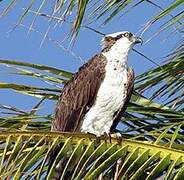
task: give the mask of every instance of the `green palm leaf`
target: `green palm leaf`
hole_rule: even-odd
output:
[[[42,64],[43,65],[36,64],[25,62],[18,61],[12,60],[0,59],[0,64],[13,65],[15,65],[21,67],[27,67],[32,68],[38,70],[43,70],[41,71],[46,72],[61,76],[63,76],[65,78],[70,78],[72,77],[72,73],[62,70],[52,67],[46,66]]]
[[[50,153],[56,145],[62,143],[63,145],[48,174],[47,179],[53,177],[55,167],[61,158],[67,158],[68,160],[64,166],[64,170],[62,176],[63,177],[66,172],[73,167],[73,179],[83,177],[86,179],[93,179],[100,176],[104,178],[108,176],[113,177],[120,178],[136,179],[136,177],[141,177],[147,179],[155,178],[161,176],[170,177],[169,174],[174,178],[181,178],[183,173],[184,155],[183,151],[180,151],[173,148],[169,148],[153,144],[149,142],[144,142],[132,140],[122,139],[122,142],[117,142],[117,139],[112,139],[110,144],[109,139],[96,139],[93,135],[79,134],[42,132],[21,132],[14,131],[10,132],[1,132],[0,135],[1,142],[0,151],[1,161],[0,165],[1,171],[1,177],[8,178],[14,177],[15,179],[19,179],[21,177],[28,178],[30,173],[37,179],[46,177],[47,164],[46,160]]]
[[[167,63],[162,66],[149,71],[142,74],[137,77],[136,90],[140,92],[143,92],[149,89],[158,85],[160,85],[160,87],[156,89],[153,93],[151,98],[154,99],[159,97],[166,96],[167,98],[165,105],[169,105],[169,106],[174,108],[178,108],[182,107],[183,97],[184,78],[183,77],[184,68],[183,44],[178,48],[176,49],[174,53],[171,54]]]
[[[108,1],[101,0],[97,1],[93,1],[83,0],[77,1],[73,0],[69,1],[60,0],[55,2],[54,6],[52,3],[52,9],[51,14],[49,19],[52,19],[52,16],[57,15],[63,21],[67,21],[67,19],[71,19],[71,34],[74,38],[78,33],[84,19],[88,22],[95,22],[99,19],[104,19],[103,21],[105,24],[111,21],[114,17],[118,15],[124,10],[126,11],[123,15],[130,11],[137,6],[142,3],[148,3],[148,5],[153,5],[156,7],[160,7],[154,3],[150,1],[141,0],[137,2],[131,0],[119,1],[118,0]],[[34,4],[36,4],[36,0],[29,0],[25,6],[24,11],[20,17],[18,21],[16,26],[20,24],[25,19],[29,12],[32,8],[36,13],[32,18],[33,19],[29,29],[30,32],[34,24],[36,19],[41,11],[43,7],[47,6],[46,1],[42,1],[35,10]],[[160,13],[151,19],[151,20],[145,28],[146,28],[153,24],[157,21],[164,18],[167,14],[168,15],[177,8],[182,6],[184,0],[177,0],[171,4]],[[11,0],[9,4],[4,9],[1,16],[6,16],[9,12],[19,1],[15,0]],[[183,18],[183,11],[176,17],[172,16],[172,20],[171,18],[172,25],[178,23],[183,26],[181,22]],[[76,16],[71,16],[71,14],[76,14]],[[169,27],[166,26],[165,29]]]

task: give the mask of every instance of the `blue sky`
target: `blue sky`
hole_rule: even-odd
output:
[[[84,62],[74,57],[69,53],[65,51],[60,47],[57,46],[52,42],[46,39],[41,48],[40,45],[44,35],[48,28],[48,20],[43,17],[38,17],[34,25],[35,29],[42,33],[42,35],[33,31],[28,34],[28,30],[18,26],[12,33],[8,33],[17,21],[23,11],[23,9],[26,5],[20,1],[17,5],[7,16],[0,19],[0,59],[7,59],[30,62],[38,64],[42,64],[55,67],[69,71],[75,72]],[[151,18],[158,14],[160,10],[148,4],[144,3],[122,17],[118,16],[105,26],[100,26],[101,21],[89,25],[92,27],[107,34],[114,32],[126,30],[137,33],[140,29]],[[171,27],[170,31],[165,32],[153,39],[149,43],[138,46],[135,48],[140,51],[160,64],[163,62],[163,57],[167,55],[176,45],[180,38],[180,34],[175,33],[165,40],[173,29]],[[82,28],[80,32],[74,47],[72,51],[73,51],[85,61],[96,53],[100,51],[100,44],[101,36],[87,29]],[[28,110],[34,106],[39,99],[16,93],[10,90],[0,90],[0,104],[13,105],[25,110]],[[0,66],[0,81],[4,82],[36,85],[41,86],[46,84],[37,80],[34,81],[28,78],[22,78],[21,76],[7,75],[7,68]],[[136,75],[156,66],[142,57],[132,52],[129,59],[129,64],[134,68]],[[69,28],[69,24],[64,23],[62,26],[58,26],[54,28],[52,23],[48,37],[62,42]],[[156,24],[143,34],[144,42],[157,31],[163,21],[163,20]],[[44,111],[53,113],[54,105],[51,101],[50,103],[45,103],[42,107]],[[29,27],[33,19],[33,14],[30,13],[22,23]],[[7,0],[0,3],[0,13],[7,4]],[[173,1],[163,2],[157,1],[163,8]],[[69,45],[66,41],[62,44],[66,47]],[[48,7],[44,8],[43,12],[48,12]],[[36,9],[39,4],[36,4],[35,7]],[[167,16],[164,20],[169,19]]]

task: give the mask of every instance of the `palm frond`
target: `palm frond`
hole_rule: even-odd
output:
[[[72,76],[72,73],[55,68],[43,65],[29,63],[11,60],[7,60],[1,59],[0,62],[1,65],[4,65],[14,71],[9,74],[20,75],[26,77],[26,76],[34,79],[38,79],[42,81],[46,82],[45,87],[39,87],[28,85],[12,83],[0,82],[0,89],[11,89],[17,92],[39,98],[41,98],[45,97],[49,99],[57,99],[58,95],[62,92],[61,91],[62,84],[66,83]]]
[[[47,179],[49,179],[53,176],[57,163],[63,158],[67,158],[68,160],[66,164],[64,164],[64,169],[61,176],[64,177],[66,172],[72,168],[72,179],[78,178],[93,179],[100,177],[109,177],[118,179],[121,178],[136,179],[136,177],[147,178],[147,179],[161,177],[166,177],[181,178],[183,173],[184,157],[183,151],[177,150],[173,148],[168,148],[157,144],[153,144],[149,142],[144,142],[124,139],[120,142],[112,138],[110,143],[108,139],[96,139],[93,135],[80,134],[45,132],[35,132],[14,131],[10,132],[0,132],[0,138],[1,142],[0,151],[1,160],[0,167],[0,176],[6,178],[14,177],[15,179],[24,178],[28,178],[30,175],[36,179],[45,178],[47,169],[47,159],[50,153],[57,145],[63,143],[62,147],[49,172],[48,173]]]
[[[157,129],[161,129],[168,126],[172,123],[176,121],[181,122],[183,118],[183,113],[175,111],[173,109],[159,103],[152,101],[136,92],[134,92],[132,96],[131,101],[128,108],[126,117],[122,118],[121,125],[124,127],[120,130],[122,134],[128,133],[127,137],[134,137],[139,133],[143,134],[151,132]],[[72,77],[71,73],[58,69],[46,66],[9,60],[2,60],[0,63],[14,69],[15,70],[14,74],[17,75],[27,76],[33,78],[39,79],[50,82],[47,86],[43,87],[38,87],[27,85],[8,83],[1,83],[0,88],[9,88],[17,92],[36,97],[57,100],[59,95],[62,91],[61,82],[65,83],[67,81]],[[50,115],[29,114],[28,112],[22,113],[15,113],[8,116],[1,118],[1,125],[3,129],[9,127],[9,129],[21,128],[23,124],[27,124],[29,129],[37,129],[39,128],[43,130],[50,128],[51,124],[51,119]],[[148,140],[158,138],[152,134],[151,137],[146,139]],[[158,70],[153,70],[153,73],[159,70],[157,67]],[[153,85],[152,80],[149,84]],[[146,73],[148,74],[152,73],[152,72]],[[145,78],[145,75],[142,76]],[[59,83],[59,86],[56,85]],[[52,86],[52,88],[49,87]]]
[[[70,78],[72,77],[72,73],[62,70],[56,68],[43,65],[36,64],[25,62],[18,61],[12,60],[0,59],[0,64],[13,65],[15,65],[19,67],[28,67],[38,70],[42,70],[42,71],[51,73],[56,75],[63,76],[65,78]]]
[[[184,3],[183,0],[177,0],[170,5],[170,6],[163,10],[163,12],[162,12],[158,15],[155,17],[154,16],[153,23],[157,21],[163,17],[167,15],[168,15],[168,13],[172,11],[178,7],[182,4]]]
[[[111,1],[102,1],[104,0],[94,1],[83,0],[77,1],[73,0],[69,1],[60,0],[56,0],[56,1],[49,4],[51,8],[51,12],[46,14],[49,16],[49,22],[55,19],[51,17],[56,16],[66,22],[67,20],[72,23],[70,28],[71,30],[70,37],[76,37],[81,27],[83,21],[85,20],[88,24],[92,22],[97,22],[95,21],[101,18],[104,25],[109,22],[115,17],[121,13],[123,15],[130,11],[134,8],[143,3],[147,3],[153,5],[157,8],[161,6],[156,5],[150,1],[144,0],[134,1],[130,0],[122,1],[115,0]],[[177,0],[164,9],[161,13],[152,18],[145,28],[146,29],[161,19],[163,19],[166,15],[170,15],[171,19],[167,27],[166,25],[164,29],[168,28],[168,26],[178,23],[183,27],[182,22],[183,16],[183,12],[180,12],[176,17],[170,14],[176,9],[182,6],[184,0]],[[35,7],[36,1],[34,0],[29,0],[25,5],[24,11],[17,22],[16,27],[21,24],[24,19],[25,19],[29,12],[33,10],[35,13],[32,19],[33,19],[31,23],[29,28],[29,32],[34,27],[35,22],[42,10],[47,5],[46,1],[39,2],[41,3]],[[16,0],[11,0],[9,4],[6,6],[0,16],[6,16],[13,7],[19,2]],[[57,20],[54,24],[58,24]]]
[[[54,93],[61,93],[61,91],[57,89],[53,89],[40,87],[36,87],[30,86],[19,84],[8,83],[0,82],[0,89],[11,89],[16,91],[17,92],[28,95],[39,98],[41,98],[45,97],[49,99],[57,99],[58,95]]]
[[[154,99],[159,97],[163,97],[163,96],[167,98],[167,101],[165,101],[165,105],[168,105],[173,108],[180,108],[182,107],[183,97],[184,77],[183,79],[184,70],[183,66],[184,68],[183,43],[179,48],[175,50],[175,52],[171,54],[168,61],[163,65],[162,66],[146,72],[142,74],[137,77],[136,86],[136,90],[140,92],[143,92],[151,88],[156,87],[157,87],[157,89],[153,91],[151,98]]]

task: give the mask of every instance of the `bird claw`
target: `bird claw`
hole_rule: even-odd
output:
[[[114,134],[108,133],[103,133],[105,134],[101,136],[103,140],[104,137],[105,140],[109,139],[109,142],[112,143],[112,139],[116,139],[119,145],[122,141],[122,135],[119,133],[112,133]]]
[[[97,143],[100,143],[101,140],[105,140],[106,143],[108,139],[110,143],[112,143],[112,139],[116,139],[118,144],[120,144],[122,141],[122,135],[121,134],[117,132],[118,133],[111,133],[113,134],[109,133],[106,133],[106,131],[103,135],[99,136],[94,135],[96,134],[90,133],[88,132],[87,134],[96,136]]]
[[[118,132],[116,133],[111,134],[111,138],[113,138],[117,140],[117,141],[119,145],[122,141],[122,137],[121,133]]]
[[[97,136],[95,134],[88,132],[87,133],[88,135],[96,137],[98,141],[97,142],[99,141]],[[90,137],[89,138],[92,142],[92,138]]]

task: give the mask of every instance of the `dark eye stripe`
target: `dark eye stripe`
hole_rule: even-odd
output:
[[[131,33],[129,33],[129,37],[132,37],[134,35]]]
[[[118,34],[120,35],[117,35],[116,39],[118,39],[122,38],[122,34]]]

